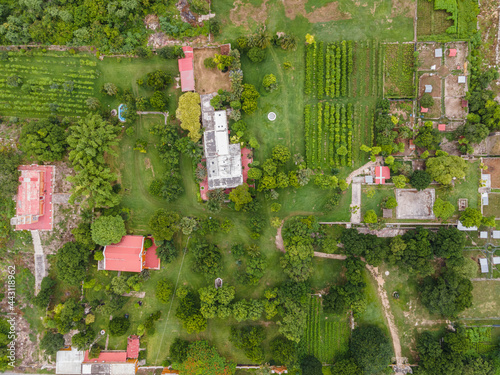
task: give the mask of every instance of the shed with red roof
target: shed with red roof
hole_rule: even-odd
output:
[[[455,57],[457,54],[457,49],[450,49],[449,52],[449,56],[451,57]]]
[[[193,48],[188,46],[184,46],[183,49],[185,56],[184,58],[178,60],[178,65],[180,74],[181,82],[181,88],[182,92],[193,91],[195,90],[194,72],[193,61]]]
[[[156,251],[156,246],[154,245],[148,249],[144,249],[144,237],[135,235],[125,235],[119,243],[105,246],[103,253],[104,259],[99,261],[98,268],[100,270],[104,270],[130,272],[140,272],[144,269],[152,268],[153,269],[160,269],[160,261],[157,256]]]
[[[446,124],[438,124],[438,130],[442,132],[445,131],[446,131]]]
[[[388,166],[377,166],[375,169],[375,183],[378,184],[385,184],[386,180],[390,179],[390,170]]]
[[[421,113],[426,113],[430,110],[428,108],[422,107],[421,108]]]

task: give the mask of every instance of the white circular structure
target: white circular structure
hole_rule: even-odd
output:
[[[268,114],[268,118],[270,121],[274,121],[275,120],[277,116],[276,117],[276,113],[272,112],[269,112]]]

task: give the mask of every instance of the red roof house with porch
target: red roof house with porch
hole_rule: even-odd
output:
[[[52,194],[53,178],[55,171],[54,166],[32,165],[21,165],[18,169],[21,174],[19,178],[20,183],[16,201],[16,216],[11,219],[11,225],[15,225],[15,230],[40,230],[51,231],[53,226],[52,219],[53,215],[52,208]]]
[[[181,47],[184,51],[185,57],[178,60],[178,65],[180,74],[181,84],[181,88],[182,92],[191,91],[195,90],[194,72],[193,63],[193,48],[188,46]]]
[[[385,184],[386,180],[390,179],[390,171],[389,167],[385,166],[377,166],[375,169],[375,183],[378,184]]]
[[[105,246],[103,253],[104,259],[98,262],[98,270],[104,270],[130,272],[140,272],[144,269],[160,269],[160,261],[157,256],[156,252],[157,246],[153,244],[154,245],[147,249],[144,248],[144,242],[145,238],[143,236],[129,235],[125,235],[119,243]]]

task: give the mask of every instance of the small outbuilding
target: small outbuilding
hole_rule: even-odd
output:
[[[393,214],[393,210],[391,209],[383,209],[383,218],[392,218]]]
[[[431,93],[433,89],[432,85],[425,85],[425,93]]]
[[[492,238],[495,239],[500,239],[500,231],[493,231],[492,234]]]
[[[421,107],[421,113],[428,113],[429,109],[424,107]]]
[[[415,144],[414,143],[413,139],[410,139],[409,142],[409,149],[411,150],[415,150],[416,148]]]
[[[438,124],[438,130],[442,132],[446,131],[446,124]]]
[[[462,99],[461,104],[462,108],[467,108],[468,106],[468,100]]]
[[[500,264],[500,257],[493,257],[493,264],[496,265]]]
[[[442,48],[439,48],[435,49],[435,57],[438,58],[442,57]]]
[[[481,269],[481,273],[488,273],[489,269],[488,264],[488,262],[486,258],[480,258],[479,260]]]
[[[481,194],[482,204],[483,206],[487,206],[489,204],[489,200],[488,193],[487,194],[486,192]]]
[[[458,76],[458,83],[463,84],[467,83],[466,82],[466,76]]]
[[[429,68],[434,71],[435,69],[436,71],[436,65],[433,65]]]
[[[455,57],[457,54],[457,49],[450,49],[449,52],[449,56],[451,57]]]
[[[479,232],[479,238],[482,239],[487,239],[488,237],[488,232],[484,231],[480,231],[482,232]]]
[[[390,179],[390,170],[388,166],[377,166],[375,169],[375,183],[378,184],[385,184],[386,180]]]
[[[459,220],[457,224],[457,229],[461,231],[476,231],[479,229],[475,226],[469,227],[464,226]]]
[[[489,188],[491,188],[491,174],[481,173],[481,179],[483,183],[484,187]]]
[[[365,177],[365,183],[368,184],[373,184],[373,177],[372,175],[368,175],[366,176]]]

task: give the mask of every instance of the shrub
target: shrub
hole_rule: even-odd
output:
[[[171,296],[172,296],[173,288],[172,284],[167,280],[163,279],[158,281],[156,289],[156,296],[158,300],[162,303],[168,303]]]
[[[261,49],[257,47],[253,47],[248,51],[247,55],[250,60],[255,63],[259,63],[263,61],[265,59],[266,55],[266,50]]]
[[[377,216],[374,210],[368,210],[365,214],[364,218],[364,222],[368,224],[377,223]]]
[[[264,76],[263,81],[263,86],[266,90],[267,91],[271,92],[277,89],[278,87],[276,76],[273,74],[268,74]]]
[[[109,323],[109,330],[111,335],[116,336],[120,336],[125,334],[129,328],[130,326],[130,320],[124,317],[114,317]]]
[[[389,197],[385,203],[385,208],[390,209],[394,208],[398,206],[397,201],[395,197]]]
[[[204,67],[208,69],[215,69],[217,66],[213,58],[207,58],[205,59],[204,60]]]

